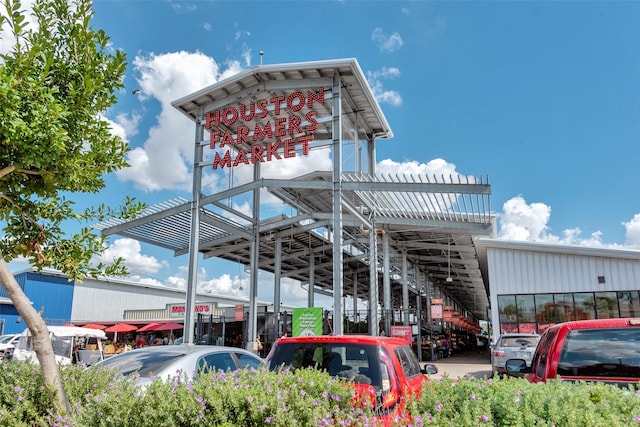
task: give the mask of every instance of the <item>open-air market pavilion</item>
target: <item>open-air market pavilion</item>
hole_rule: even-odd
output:
[[[490,185],[486,177],[413,175],[399,169],[395,174],[376,174],[376,141],[394,137],[391,129],[355,58],[323,61],[257,66],[173,102],[174,107],[194,122],[194,163],[192,200],[177,198],[149,207],[138,218],[128,221],[112,220],[95,226],[105,234],[124,236],[174,251],[176,256],[189,254],[189,278],[184,334],[186,342],[193,342],[195,293],[198,259],[220,258],[247,266],[250,274],[248,338],[256,337],[258,270],[274,273],[274,312],[278,323],[281,278],[291,278],[309,287],[308,305],[313,307],[315,292],[333,295],[333,333],[343,333],[344,295],[353,296],[355,312],[357,299],[367,301],[369,333],[378,335],[382,326],[387,332],[393,310],[429,308],[433,297],[442,298],[460,314],[454,323],[474,329],[479,321],[488,319],[489,285],[480,268],[473,238],[494,235],[494,219],[490,213]],[[332,167],[328,170],[311,170],[290,179],[274,179],[262,174],[262,163],[278,162],[284,169],[291,158],[308,156],[317,150],[328,150]],[[207,193],[202,178],[212,171],[230,174],[240,167],[252,169],[250,182],[235,183],[231,178],[225,190]],[[263,189],[288,207],[273,217],[265,206]],[[251,200],[251,214],[237,207],[239,198]],[[424,310],[430,324],[430,310]]]

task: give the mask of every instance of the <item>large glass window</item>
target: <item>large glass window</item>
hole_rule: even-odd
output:
[[[604,318],[619,318],[618,303],[616,292],[596,292],[595,295],[597,318],[601,319]]]
[[[539,294],[535,295],[536,319],[538,323],[543,323],[556,322],[555,307],[553,301],[553,294]]]
[[[518,318],[519,323],[526,323],[535,322],[535,312],[534,295],[517,295],[516,299]]]
[[[620,317],[640,317],[640,306],[639,291],[628,291],[626,292],[618,292],[617,294],[620,313]]]
[[[521,295],[498,295],[498,305],[501,333],[512,332],[534,332],[541,333],[549,327],[555,324],[570,321],[603,318],[640,317],[640,291],[622,291],[618,292],[572,293]]]
[[[596,315],[594,297],[593,293],[574,293],[575,309],[575,314],[576,312],[575,320],[582,320],[595,319]]]
[[[574,302],[572,293],[567,293],[565,294],[554,294],[554,305],[555,309],[556,321],[558,323],[574,320],[576,320],[575,315]]]
[[[509,323],[513,323],[517,322],[518,317],[516,304],[515,295],[502,295],[498,297],[499,320],[501,324]]]

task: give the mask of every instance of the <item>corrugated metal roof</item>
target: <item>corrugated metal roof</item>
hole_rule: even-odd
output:
[[[245,98],[256,99],[266,96],[287,96],[294,90],[313,87],[330,86],[333,77],[339,77],[342,85],[341,90],[346,101],[343,106],[343,114],[352,116],[358,123],[362,131],[374,138],[391,138],[393,134],[387,121],[372,93],[357,61],[353,58],[332,60],[268,65],[259,65],[175,101],[171,104],[188,117],[195,121],[199,110],[208,111],[221,108]],[[320,121],[320,128],[314,132],[319,139],[324,135],[329,138],[332,133],[332,121]],[[321,117],[331,116],[331,102],[325,108],[319,111]],[[252,127],[259,119],[250,122],[244,121],[243,124]],[[303,116],[310,110],[306,107],[298,112]],[[228,128],[235,133],[236,125]],[[265,121],[274,119],[270,117],[261,120]]]
[[[388,233],[392,254],[391,267],[395,294],[400,294],[401,252],[405,250],[409,261],[420,266],[431,280],[444,287],[449,295],[464,306],[478,318],[484,318],[488,301],[488,280],[482,276],[473,240],[474,236],[488,236],[493,233],[489,208],[489,185],[479,178],[468,182],[430,182],[424,177],[404,176],[400,180],[359,175],[356,180],[351,174],[344,174],[343,199],[351,205],[344,208],[345,258],[344,291],[349,294],[354,291],[353,274],[358,273],[358,295],[366,298],[369,272],[367,232],[352,211],[355,205],[364,216],[375,215],[376,228]],[[261,180],[259,184],[287,203],[299,209],[299,216],[280,216],[263,220],[259,226],[261,237],[259,268],[274,273],[276,256],[275,239],[282,239],[281,275],[308,284],[311,253],[315,256],[314,280],[317,287],[330,291],[333,287],[332,241],[324,230],[331,225],[330,218],[332,207],[330,173],[318,172],[291,180]],[[135,221],[112,220],[95,226],[106,234],[119,234],[173,250],[176,255],[187,253],[191,214],[189,202],[180,198],[147,208]],[[247,265],[250,261],[251,239],[244,224],[235,223],[202,206],[201,212],[203,216],[200,251],[205,258],[216,257]],[[463,198],[479,200],[465,203]],[[226,230],[213,224],[225,224]],[[411,270],[409,280],[414,281],[414,275]],[[324,189],[317,182],[328,184]],[[450,283],[446,281],[447,276],[453,279]]]

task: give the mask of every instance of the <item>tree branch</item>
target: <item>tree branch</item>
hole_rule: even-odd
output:
[[[15,166],[13,165],[9,166],[8,166],[0,170],[0,179],[7,175],[11,173],[15,170]]]

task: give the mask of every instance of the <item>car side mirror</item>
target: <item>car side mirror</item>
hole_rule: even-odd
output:
[[[521,377],[530,372],[530,368],[527,367],[525,360],[521,359],[508,359],[505,363],[505,370],[507,374],[512,376]]]
[[[426,364],[422,370],[422,373],[425,374],[429,375],[430,374],[437,374],[438,372],[437,366],[433,364]]]

